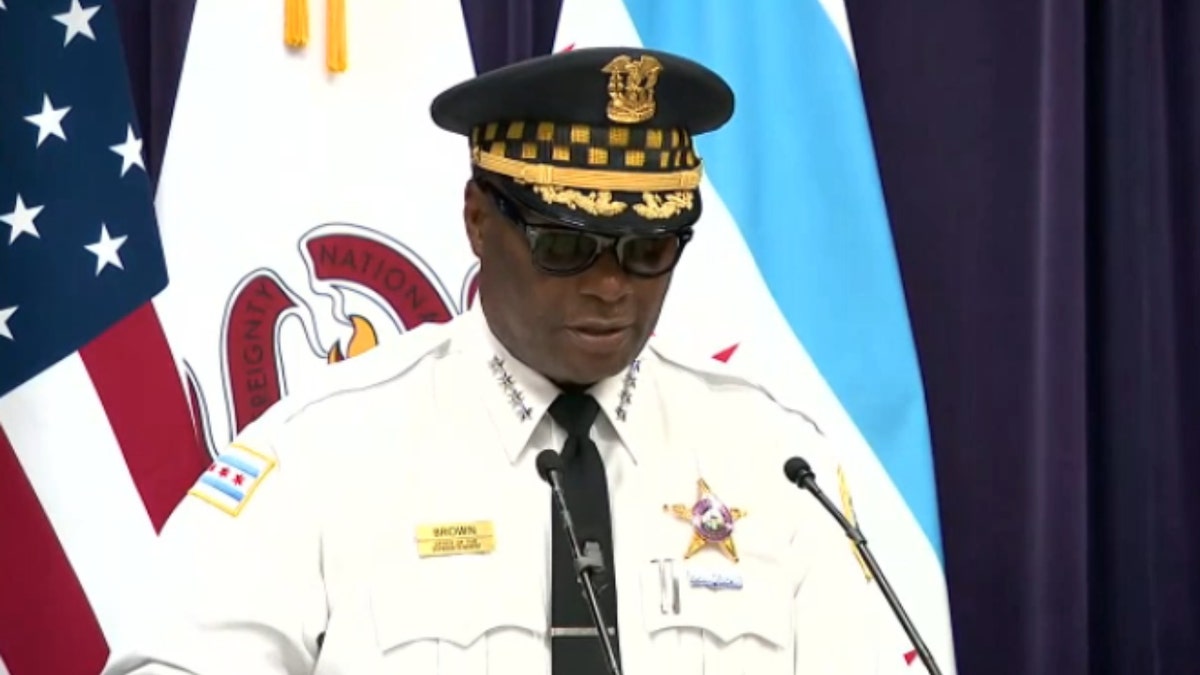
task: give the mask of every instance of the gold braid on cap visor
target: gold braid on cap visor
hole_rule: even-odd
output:
[[[632,192],[693,190],[700,186],[702,175],[702,162],[694,168],[660,173],[589,169],[530,163],[494,154],[482,152],[478,147],[472,150],[472,161],[482,169],[510,177],[520,182],[537,185],[548,185],[598,190]]]
[[[694,208],[695,194],[703,176],[702,165],[693,150],[690,135],[679,129],[654,129],[623,127],[595,127],[579,124],[532,123],[510,121],[477,126],[472,132],[471,161],[481,169],[509,177],[521,184],[527,185],[547,203],[565,206],[594,216],[609,217],[619,215],[631,208],[637,215],[650,220],[667,219]],[[641,194],[641,202],[631,204],[614,198],[613,192]]]
[[[513,178],[520,183],[530,184],[533,191],[547,203],[561,205],[599,217],[619,216],[632,206],[634,213],[648,220],[659,220],[671,218],[694,208],[695,194],[702,175],[701,167],[667,173],[644,173],[562,167],[544,164],[531,164],[501,156],[483,153],[477,149],[472,152],[474,163],[483,169]],[[631,205],[613,198],[613,191],[641,193],[642,201]]]

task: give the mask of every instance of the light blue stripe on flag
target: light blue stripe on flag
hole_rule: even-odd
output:
[[[711,182],[728,206],[782,312],[894,482],[940,558],[941,541],[923,390],[856,69],[838,32],[817,0],[722,2],[715,0],[624,0],[644,45],[690,56],[727,78],[737,95],[734,120],[717,134],[696,139]]]
[[[230,485],[226,482],[207,473],[201,476],[200,481],[204,484],[226,495],[232,499],[239,502],[243,499],[244,493]]]
[[[259,469],[246,462],[232,453],[224,453],[219,457],[218,461],[227,464],[232,467],[252,478],[257,478],[259,475]]]

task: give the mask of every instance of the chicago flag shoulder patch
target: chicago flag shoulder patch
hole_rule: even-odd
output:
[[[267,456],[243,445],[233,443],[219,455],[188,493],[232,516],[238,516],[258,487],[275,466],[274,460]]]

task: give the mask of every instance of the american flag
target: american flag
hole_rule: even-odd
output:
[[[0,670],[17,675],[97,673],[122,628],[121,608],[136,592],[158,529],[208,462],[198,445],[181,380],[150,299],[166,287],[168,278],[112,1],[97,0],[0,0],[0,265],[0,589]]]

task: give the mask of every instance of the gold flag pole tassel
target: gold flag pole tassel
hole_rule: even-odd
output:
[[[345,0],[327,0],[326,26],[327,32],[327,48],[326,52],[327,68],[330,72],[340,73],[345,71],[348,67],[347,46],[347,34]]]
[[[307,45],[309,38],[309,17],[307,0],[285,0],[284,39],[286,47],[299,48]]]

